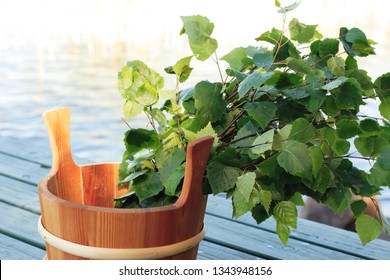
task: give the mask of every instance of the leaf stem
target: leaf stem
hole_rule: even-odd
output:
[[[221,81],[224,86],[225,82],[226,81],[224,81],[221,69],[219,62],[218,55],[217,57],[217,52],[214,52],[215,58],[216,59],[213,59],[217,66]]]
[[[132,129],[128,122],[122,117],[121,116],[122,121],[131,129]]]
[[[148,110],[150,111],[144,111],[147,117],[149,122],[156,133],[158,133],[158,132],[155,125],[154,120],[154,118],[153,118],[151,113],[152,109],[152,107],[150,106],[148,106]]]

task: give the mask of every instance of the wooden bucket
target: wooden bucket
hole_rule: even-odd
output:
[[[44,119],[47,127],[51,145],[53,162],[51,172],[41,180],[38,186],[38,191],[42,216],[38,224],[38,230],[46,242],[47,259],[196,259],[199,242],[204,237],[204,229],[203,222],[207,198],[202,192],[202,184],[204,173],[213,139],[212,137],[204,137],[193,142],[188,145],[184,182],[181,195],[175,204],[159,207],[144,209],[124,209],[114,208],[113,198],[124,194],[126,189],[117,189],[119,163],[106,163],[77,166],[72,159],[70,144],[70,113],[68,108],[62,108],[44,113]]]

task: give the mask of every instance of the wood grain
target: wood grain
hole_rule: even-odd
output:
[[[43,225],[49,232],[65,240],[83,245],[107,248],[143,248],[163,246],[183,241],[199,233],[202,229],[207,197],[202,194],[202,180],[213,138],[205,137],[190,143],[187,150],[186,168],[182,194],[175,204],[161,207],[142,209],[121,209],[113,208],[112,199],[120,194],[117,187],[118,173],[118,164],[96,164],[77,166],[72,159],[69,130],[70,122],[70,114],[68,109],[64,108],[46,112],[44,116],[48,131],[51,145],[53,162],[51,172],[39,182],[38,189]],[[48,259],[81,259],[78,257],[62,252],[47,244]],[[180,254],[170,257],[170,259],[196,259],[197,247]]]

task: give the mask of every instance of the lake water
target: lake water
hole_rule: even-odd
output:
[[[190,54],[185,36],[179,36],[181,26],[180,15],[207,15],[216,26],[213,35],[218,41],[220,58],[234,47],[256,45],[254,38],[273,27],[281,28],[282,16],[276,13],[273,0],[213,1],[199,0],[181,1],[177,0],[159,1],[125,0],[107,1],[101,0],[69,1],[25,0],[0,0],[0,136],[17,136],[31,142],[49,144],[41,113],[54,108],[67,107],[71,109],[71,142],[74,155],[97,161],[120,161],[123,152],[122,135],[128,127],[121,121],[123,101],[116,90],[117,73],[128,60],[141,59],[163,75],[163,68]],[[379,43],[376,48],[377,56],[359,62],[373,78],[390,70],[390,20],[381,0],[371,0],[367,7],[367,1],[339,0],[307,1],[303,0],[299,8],[289,14],[289,19],[296,17],[302,22],[309,24],[318,24],[321,33],[329,37],[337,37],[339,26],[358,27],[365,31],[368,37]],[[193,78],[187,84],[200,77],[215,80],[219,78],[213,61],[208,61],[203,64],[194,62]],[[382,201],[386,213],[390,218],[390,195],[388,191]],[[133,127],[145,126],[146,120],[141,117],[132,122]],[[372,115],[378,114],[375,104],[365,108]],[[165,76],[167,88],[174,88],[174,81]],[[285,4],[294,1],[280,1]]]

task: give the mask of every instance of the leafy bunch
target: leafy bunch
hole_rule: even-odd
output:
[[[299,4],[279,9],[283,16],[283,28],[270,30],[257,37],[258,45],[236,48],[221,58],[228,66],[223,75],[216,52],[218,45],[217,40],[211,37],[214,26],[205,16],[181,16],[183,24],[181,34],[187,35],[193,55],[184,58],[164,70],[176,77],[178,85],[185,82],[193,70],[190,65],[193,58],[203,61],[213,57],[222,80],[214,83],[206,78],[189,88],[163,92],[164,78],[141,61],[130,61],[118,75],[120,93],[125,98],[124,113],[127,120],[143,112],[148,118],[151,129],[129,129],[123,138],[126,148],[119,171],[119,185],[128,187],[128,194],[116,199],[117,207],[151,207],[173,203],[180,194],[184,174],[187,143],[206,135],[211,135],[215,139],[204,178],[204,192],[208,194],[224,193],[232,201],[234,218],[250,212],[258,224],[271,216],[276,220],[276,232],[285,245],[292,229],[297,228],[298,206],[304,204],[303,196],[308,196],[330,207],[340,215],[350,206],[356,218],[356,229],[363,244],[377,237],[383,229],[390,231],[385,218],[380,222],[363,213],[367,205],[361,198],[377,195],[390,181],[390,72],[372,81],[365,70],[359,68],[356,57],[364,57],[374,54],[373,42],[359,29],[342,27],[337,38],[323,38],[314,25],[306,25],[293,18],[286,27],[286,14]],[[371,117],[360,112],[367,100],[377,100],[381,117]],[[369,172],[361,170],[354,165],[355,160],[367,160],[371,165]],[[162,102],[159,96],[172,94]]]

